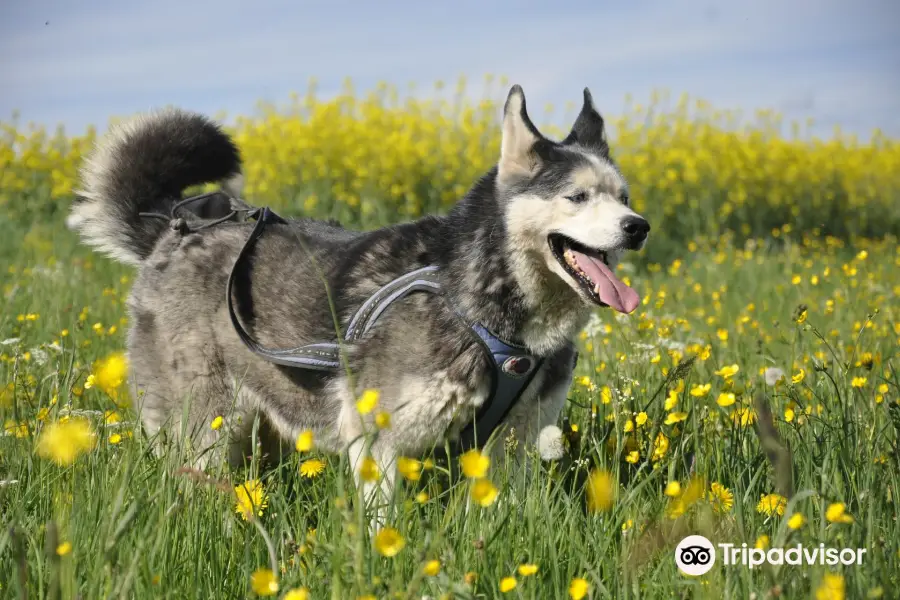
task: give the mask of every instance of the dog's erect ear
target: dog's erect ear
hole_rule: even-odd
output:
[[[576,143],[605,157],[609,156],[609,151],[603,119],[594,107],[592,97],[589,89],[585,87],[583,106],[569,134],[562,144],[569,144]]]
[[[498,166],[498,179],[502,182],[533,175],[538,163],[538,158],[534,151],[534,145],[543,138],[527,115],[525,99],[522,88],[518,85],[514,85],[511,89],[505,104],[502,128],[501,154]]]

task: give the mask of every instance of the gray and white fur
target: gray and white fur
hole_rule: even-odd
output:
[[[349,450],[354,464],[365,451],[361,436],[365,424],[354,403],[367,387],[380,390],[379,409],[391,413],[392,427],[381,431],[369,452],[382,466],[382,491],[391,492],[395,458],[424,452],[457,434],[470,421],[489,394],[490,360],[452,310],[484,325],[501,338],[525,345],[545,362],[497,433],[501,440],[514,428],[520,452],[535,441],[542,427],[556,424],[571,382],[575,335],[583,328],[592,309],[612,303],[629,313],[635,303],[609,294],[634,294],[629,288],[597,281],[600,270],[579,268],[599,261],[613,270],[622,252],[643,247],[650,226],[629,208],[626,182],[610,157],[603,121],[585,89],[583,107],[567,139],[557,143],[544,137],[528,118],[523,90],[514,85],[505,104],[500,159],[445,216],[433,216],[372,231],[351,231],[334,223],[302,218],[271,226],[255,246],[250,268],[238,275],[234,299],[243,326],[265,347],[288,348],[337,339],[330,306],[332,302],[342,331],[357,308],[380,287],[410,270],[439,264],[445,297],[415,293],[392,305],[348,356],[350,374],[312,371],[269,364],[246,349],[231,326],[224,291],[229,273],[253,223],[231,221],[198,231],[179,230],[163,220],[138,215],[149,212],[167,214],[189,186],[221,180],[227,193],[237,197],[242,168],[238,148],[219,126],[202,116],[174,109],[148,114],[110,131],[83,167],[83,186],[66,222],[91,246],[138,269],[129,300],[128,352],[141,420],[148,435],[188,440],[200,467],[208,463],[211,448],[229,447],[231,462],[240,462],[247,452],[250,426],[257,415],[261,418],[263,441],[271,449],[290,447],[300,432],[312,429],[318,448],[336,452]],[[224,214],[228,206],[207,206],[202,218]],[[219,414],[226,423],[215,432],[208,423]]]

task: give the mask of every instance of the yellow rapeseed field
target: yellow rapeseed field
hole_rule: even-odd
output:
[[[630,103],[626,115],[606,115],[614,154],[631,184],[635,207],[655,223],[676,219],[680,227],[658,227],[668,236],[689,237],[718,231],[723,224],[744,235],[765,235],[774,227],[790,222],[798,231],[815,229],[843,237],[851,234],[873,236],[895,231],[900,223],[900,143],[875,132],[867,142],[843,135],[826,141],[802,139],[798,124],[786,124],[773,112],[759,111],[748,120],[683,96],[673,103],[666,94],[656,94],[646,106]],[[429,100],[401,98],[396,88],[384,84],[358,95],[349,81],[339,96],[326,100],[316,98],[314,81],[305,94],[294,94],[285,106],[261,105],[256,116],[236,118],[230,127],[244,155],[248,200],[278,208],[295,207],[312,216],[330,216],[353,222],[381,224],[447,208],[465,192],[474,180],[494,164],[499,150],[499,104],[494,98],[475,102],[466,99],[464,79],[451,91],[439,82]],[[51,135],[44,127],[3,124],[0,136],[0,206],[11,212],[57,211],[70,197],[77,183],[77,169],[96,132],[69,138],[61,128]],[[563,136],[577,109],[572,104],[555,120],[552,107],[545,107],[546,130]],[[501,79],[488,97],[502,99],[507,83]],[[23,207],[14,198],[34,194],[39,201]]]

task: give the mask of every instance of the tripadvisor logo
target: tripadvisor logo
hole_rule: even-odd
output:
[[[705,537],[698,535],[690,535],[683,539],[675,549],[675,563],[684,574],[696,576],[709,572],[716,562],[716,555],[719,554],[724,565],[729,566],[741,565],[752,569],[763,564],[778,565],[861,565],[867,549],[857,548],[837,548],[827,547],[823,544],[812,547],[806,547],[801,544],[786,548],[771,548],[767,550],[748,547],[746,543],[739,545],[728,543],[718,543],[718,549]]]

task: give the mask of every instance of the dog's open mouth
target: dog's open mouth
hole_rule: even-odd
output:
[[[589,248],[562,234],[554,233],[547,237],[552,252],[559,263],[594,303],[603,306],[608,306],[622,313],[632,313],[640,303],[640,297],[633,289],[617,278],[607,263],[607,256],[605,252]]]

